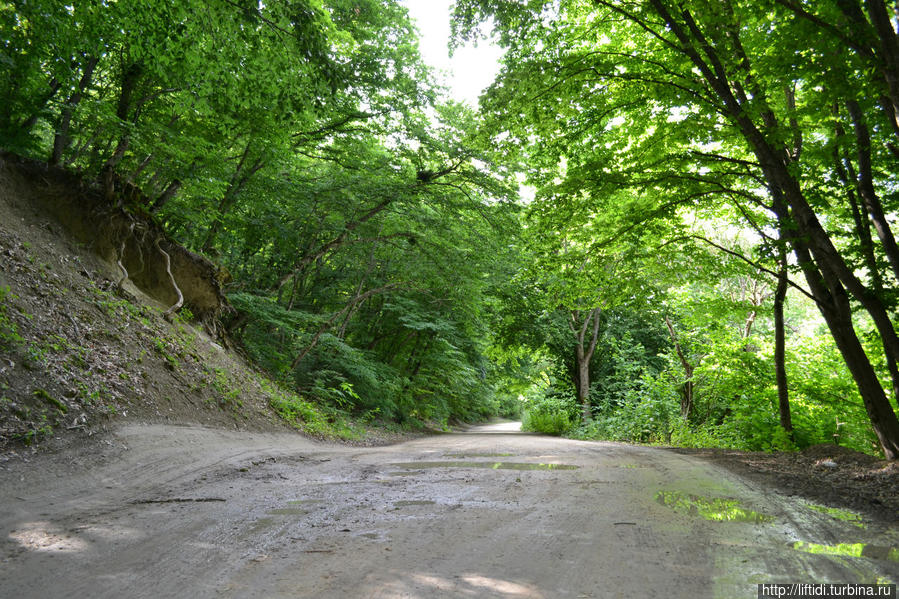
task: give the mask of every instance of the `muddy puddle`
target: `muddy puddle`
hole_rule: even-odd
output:
[[[721,522],[746,522],[759,524],[774,521],[772,516],[746,508],[738,500],[725,498],[691,495],[670,491],[659,491],[655,497],[657,502],[678,512],[697,516],[710,521]]]
[[[578,469],[578,466],[566,464],[538,463],[502,462],[474,461],[448,461],[438,462],[416,462],[394,463],[389,466],[414,470],[419,470],[441,468],[476,468],[500,470],[571,470]]]
[[[874,545],[869,543],[854,543],[822,544],[800,541],[787,544],[791,548],[798,551],[813,554],[852,557],[861,557],[879,560],[885,560],[899,563],[899,548]]]
[[[807,504],[808,509],[827,515],[836,520],[848,523],[860,528],[866,528],[867,526],[863,520],[861,515],[853,511],[838,508],[834,508],[816,504]]]
[[[444,457],[449,458],[462,459],[469,458],[488,458],[509,457],[513,457],[512,453],[470,452],[472,453],[454,453],[444,454]]]

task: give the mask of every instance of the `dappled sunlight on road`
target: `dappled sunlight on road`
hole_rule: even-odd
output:
[[[48,521],[32,521],[19,524],[9,533],[8,538],[18,544],[22,549],[35,552],[58,553],[79,553],[88,551],[97,543],[106,546],[118,543],[135,543],[145,537],[144,533],[134,528],[100,524],[81,525],[71,528],[66,528]]]
[[[23,523],[18,529],[9,533],[9,538],[15,541],[28,550],[42,552],[59,552],[66,553],[79,552],[84,550],[89,546],[84,540],[73,537],[60,528],[53,525],[49,522],[43,521]]]
[[[394,572],[396,579],[381,583],[365,591],[363,595],[383,599],[430,599],[436,596],[467,597],[491,597],[515,599],[548,599],[547,595],[534,586],[500,578],[496,578],[477,573],[471,573],[448,576],[422,572],[416,573]]]
[[[543,597],[543,594],[538,591],[533,587],[519,584],[505,580],[486,577],[478,575],[465,575],[461,579],[473,587],[485,591],[498,594],[502,596],[515,597]]]

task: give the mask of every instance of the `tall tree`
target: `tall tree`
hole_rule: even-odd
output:
[[[899,340],[890,316],[891,298],[878,291],[871,273],[865,278],[855,267],[864,257],[842,242],[840,226],[850,212],[845,204],[825,202],[837,177],[832,148],[852,149],[842,154],[858,174],[858,193],[881,242],[875,248],[880,279],[895,287],[897,279],[879,265],[892,263],[889,227],[874,199],[889,196],[889,182],[873,174],[895,170],[887,157],[895,128],[886,119],[891,101],[880,101],[881,112],[870,112],[871,99],[891,98],[889,48],[896,33],[883,28],[883,12],[877,3],[817,2],[815,12],[799,2],[697,2],[577,0],[523,4],[470,0],[457,3],[457,16],[463,30],[471,31],[489,15],[494,16],[502,41],[510,47],[501,84],[494,85],[487,99],[497,117],[496,131],[525,146],[541,174],[534,181],[551,181],[553,165],[566,160],[565,180],[586,189],[632,188],[642,190],[644,201],[619,208],[629,210],[633,226],[647,226],[648,220],[673,215],[677,206],[705,206],[724,200],[746,211],[750,224],[776,228],[791,250],[863,398],[871,424],[888,459],[899,458],[899,421],[853,323],[853,301],[868,315],[882,343],[895,397],[899,390]],[[851,16],[849,27],[829,28],[803,13]],[[846,37],[868,38],[871,31],[884,47],[874,52],[853,47]],[[832,136],[835,105],[848,137]],[[753,192],[760,186],[766,187],[768,200]],[[765,222],[755,222],[754,210],[765,213]]]

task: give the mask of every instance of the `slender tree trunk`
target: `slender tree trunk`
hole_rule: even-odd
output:
[[[236,169],[229,182],[228,186],[219,202],[218,208],[213,221],[208,230],[201,248],[202,252],[209,252],[212,248],[220,229],[225,215],[233,205],[238,195],[253,175],[264,166],[263,158],[258,158],[248,169],[246,162],[251,150],[253,140],[249,139]]]
[[[876,260],[873,241],[870,229],[870,220],[866,218],[860,207],[856,194],[859,185],[859,181],[851,161],[839,148],[834,147],[834,167],[838,177],[846,190],[848,204],[851,210],[862,254],[867,268],[870,274],[873,287],[878,292],[882,290],[882,278]],[[838,120],[835,130],[836,138],[842,138],[847,134]],[[839,111],[835,106],[834,113],[835,118],[839,116]]]
[[[878,438],[887,459],[892,460],[899,458],[899,428],[895,414],[886,398],[878,378],[853,328],[849,308],[848,298],[841,298],[839,304],[822,310],[823,314],[837,346],[857,384],[874,431]],[[811,275],[810,279],[817,278]]]
[[[388,207],[393,201],[394,197],[388,197],[376,205],[356,220],[348,222],[337,236],[329,241],[323,244],[319,248],[310,251],[297,262],[292,269],[281,277],[274,289],[280,290],[291,278],[296,276],[307,266],[313,262],[322,258],[336,248],[348,242],[348,238],[351,232],[361,225],[369,220]]]
[[[21,135],[27,135],[37,122],[41,115],[41,111],[46,105],[58,92],[61,87],[61,83],[54,77],[49,81],[49,88],[47,92],[35,106],[34,111],[31,115],[20,123],[18,128]],[[9,123],[8,119],[5,123]]]
[[[789,390],[786,370],[784,304],[788,287],[788,275],[786,255],[785,249],[781,248],[781,253],[778,283],[775,293],[773,305],[775,329],[775,345],[774,352],[775,376],[777,385],[780,424],[792,440],[793,432],[789,399]]]
[[[395,283],[390,283],[374,289],[371,289],[354,297],[345,307],[333,315],[324,323],[318,329],[310,342],[297,356],[291,364],[291,369],[295,369],[303,359],[317,344],[321,337],[340,317],[344,315],[356,305],[367,300],[371,296],[382,293],[399,285]]]
[[[68,132],[73,114],[75,109],[82,99],[84,92],[90,84],[94,70],[98,62],[97,58],[89,58],[86,63],[78,87],[67,100],[63,107],[59,123],[56,130],[51,156],[49,161],[51,165],[58,165],[70,143]]]
[[[569,328],[575,334],[576,340],[575,344],[577,376],[575,381],[578,395],[578,401],[581,408],[582,423],[586,424],[592,419],[592,409],[589,396],[590,388],[590,373],[589,366],[597,344],[600,322],[601,308],[595,308],[585,313],[579,310],[572,311],[570,315]],[[585,336],[592,320],[592,333],[588,342]],[[579,321],[583,316],[583,322]]]
[[[858,176],[860,196],[870,217],[885,254],[892,268],[894,276],[899,282],[899,248],[886,218],[882,204],[874,188],[871,155],[871,144],[870,135],[861,109],[856,101],[849,99],[846,103],[856,134],[856,138],[858,161]]]
[[[891,123],[895,135],[899,138],[899,123],[895,120],[899,112],[899,38],[894,28],[890,13],[883,0],[864,0],[865,8],[880,42],[876,49],[880,64],[878,66],[886,86],[888,100],[882,103],[890,108],[884,111],[888,118],[892,116]],[[838,2],[839,7],[852,3]]]
[[[665,322],[676,351],[678,357],[684,370],[685,378],[681,388],[681,401],[680,410],[682,419],[686,422],[692,412],[694,403],[694,386],[693,382],[694,368],[690,363],[682,349],[670,319],[666,314]]]
[[[103,165],[102,176],[105,192],[107,199],[113,200],[115,189],[114,174],[116,168],[122,160],[130,144],[131,136],[129,130],[128,116],[131,108],[133,94],[142,75],[143,69],[139,63],[133,63],[123,70],[121,86],[116,115],[123,129],[115,149],[112,154]]]
[[[752,310],[747,317],[742,330],[741,335],[742,339],[748,339],[752,332],[752,328],[757,318],[758,313],[756,310]],[[747,342],[747,348],[749,345]]]
[[[151,204],[150,209],[151,213],[156,213],[172,199],[176,196],[183,184],[181,180],[175,179],[170,182],[166,188]]]

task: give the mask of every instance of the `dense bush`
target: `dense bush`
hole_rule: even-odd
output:
[[[525,406],[522,421],[522,430],[559,436],[567,433],[577,425],[579,410],[576,398],[572,393],[563,391],[552,391],[543,397]]]

